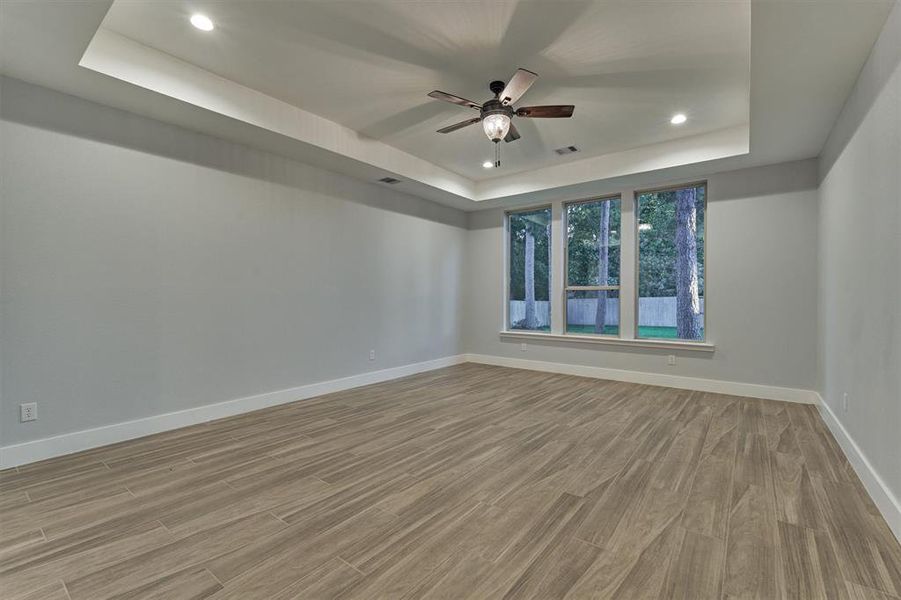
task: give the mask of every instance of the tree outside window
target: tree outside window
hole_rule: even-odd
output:
[[[566,332],[580,334],[619,335],[619,296],[621,200],[617,197],[571,203],[565,205],[566,225],[566,279],[565,283],[566,301],[565,312]]]
[[[550,277],[551,209],[548,207],[534,210],[512,213],[508,215],[509,271],[508,328],[514,329],[546,331],[550,330]]]
[[[666,338],[699,341],[704,340],[704,264],[706,185],[690,186],[637,194],[639,254],[637,330],[639,338]]]

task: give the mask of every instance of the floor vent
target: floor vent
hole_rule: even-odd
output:
[[[562,147],[554,150],[559,155],[565,155],[575,153],[580,151],[576,146],[571,145],[569,146]]]
[[[385,177],[378,180],[380,182],[388,184],[395,184],[400,182],[401,180],[391,177]]]

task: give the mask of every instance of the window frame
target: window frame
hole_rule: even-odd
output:
[[[511,333],[530,333],[540,335],[546,334],[546,332],[536,331],[531,331],[527,329],[515,329],[511,327],[510,318],[510,277],[511,267],[510,260],[512,255],[510,233],[510,217],[517,214],[536,212],[542,210],[548,210],[550,214],[548,238],[548,270],[549,274],[548,291],[548,298],[549,330],[553,332],[553,267],[554,247],[553,224],[554,212],[553,203],[543,203],[504,211],[504,233],[503,250],[504,272],[503,331]]]
[[[640,207],[640,196],[643,194],[672,191],[694,187],[704,187],[704,222],[703,231],[704,245],[703,249],[704,281],[703,337],[698,340],[675,338],[675,343],[688,344],[708,345],[707,311],[708,287],[708,258],[707,254],[708,244],[707,230],[708,222],[709,187],[707,179],[688,182],[634,190],[633,195],[634,219],[634,288],[633,293],[634,309],[634,340],[642,342],[672,342],[669,338],[643,337],[639,335],[640,309],[639,304],[641,283],[640,276]]]
[[[562,207],[563,272],[562,277],[562,297],[561,301],[562,313],[562,335],[597,338],[620,339],[622,335],[622,324],[618,322],[617,334],[595,333],[568,333],[568,293],[579,291],[617,291],[620,302],[622,302],[621,284],[622,262],[622,194],[615,193],[602,196],[598,196],[563,202]],[[619,260],[620,284],[614,286],[610,285],[586,286],[569,286],[569,270],[568,266],[569,250],[568,244],[569,218],[569,207],[575,205],[610,201],[620,201],[620,247]],[[619,315],[621,319],[621,310]]]

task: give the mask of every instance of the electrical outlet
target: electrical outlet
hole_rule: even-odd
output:
[[[848,411],[848,393],[844,391],[843,396],[843,411],[846,412]]]
[[[668,355],[667,358],[667,365],[672,366],[676,364],[676,356],[674,355]]]
[[[376,354],[374,349],[371,349],[369,352],[369,359],[370,361],[374,361],[376,357]]]
[[[527,344],[525,343],[521,343],[521,352],[526,352],[527,350]]]
[[[37,403],[26,403],[24,404],[20,404],[20,421],[23,422],[33,421],[37,420]]]

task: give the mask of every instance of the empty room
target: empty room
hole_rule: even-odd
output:
[[[576,599],[901,599],[901,0],[0,0],[0,600]]]

